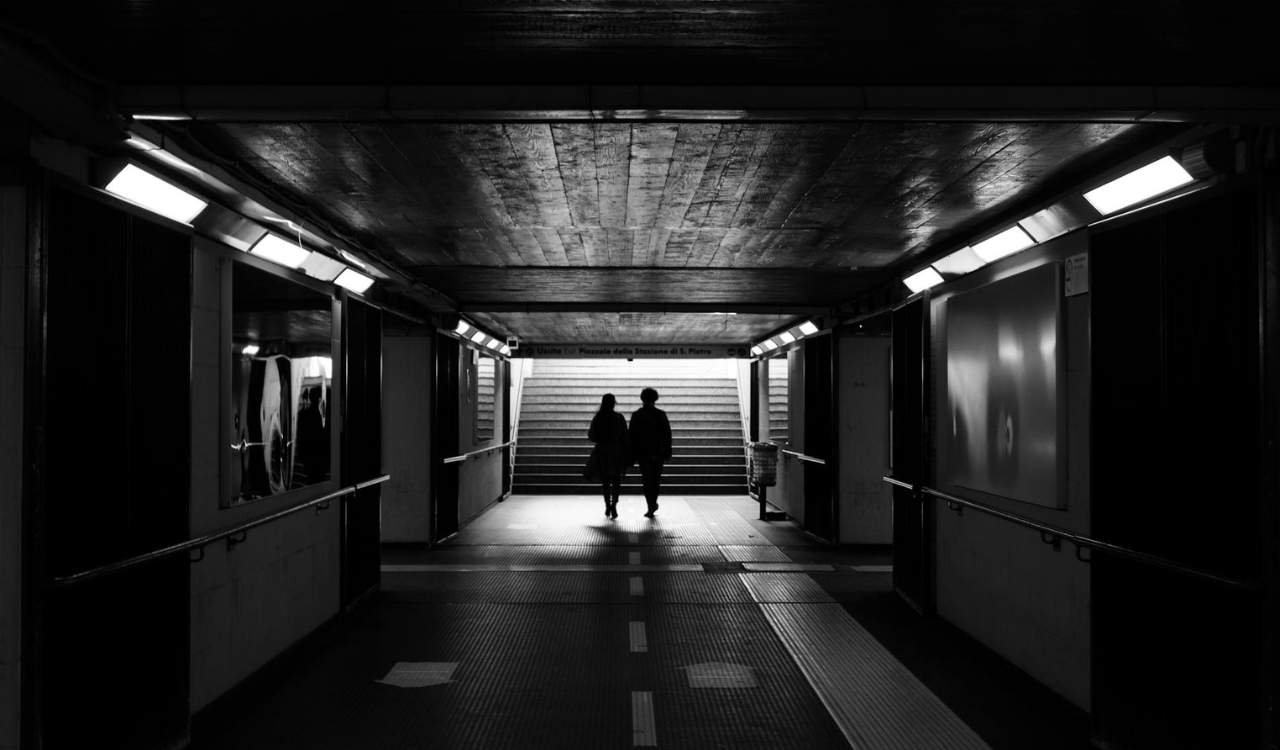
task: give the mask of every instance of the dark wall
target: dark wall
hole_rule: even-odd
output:
[[[65,576],[184,540],[188,527],[190,315],[191,238],[68,189],[54,188],[48,192],[46,228],[45,448],[41,457],[44,488],[40,505],[44,567],[51,576]],[[180,556],[51,593],[40,616],[43,738],[47,747],[145,747],[185,736],[188,712],[188,562]]]
[[[1094,355],[1094,534],[1103,539],[1228,576],[1257,580],[1262,572],[1259,491],[1259,354],[1257,288],[1256,195],[1249,190],[1204,196],[1163,213],[1098,231],[1093,239]],[[1097,734],[1120,747],[1254,747],[1258,741],[1257,689],[1261,659],[1260,615],[1255,595],[1102,555],[1093,563],[1096,715]]]

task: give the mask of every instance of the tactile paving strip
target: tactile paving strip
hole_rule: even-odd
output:
[[[766,574],[742,574],[742,579],[759,603],[762,612],[854,748],[872,750],[990,750],[985,742],[916,678],[838,604],[823,603],[797,604],[770,603],[780,600],[796,602],[815,597],[816,584],[807,576],[782,574],[768,579]]]
[[[791,562],[790,558],[781,550],[770,545],[724,545],[719,548],[725,560],[740,562]]]

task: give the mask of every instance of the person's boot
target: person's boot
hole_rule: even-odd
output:
[[[609,514],[611,518],[618,518],[617,506],[619,498],[615,496],[612,500],[609,509]]]
[[[609,497],[606,496],[604,499],[605,507],[605,513],[606,517],[612,517],[613,508]]]

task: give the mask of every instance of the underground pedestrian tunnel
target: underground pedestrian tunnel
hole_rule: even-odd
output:
[[[0,404],[0,748],[178,748],[1258,748],[1276,748],[1276,145],[1274,88],[1213,83],[1221,74],[1170,35],[1150,42],[1205,87],[1169,87],[1148,68],[1126,69],[1143,87],[1110,85],[1105,49],[1066,72],[1067,33],[1042,40],[1047,56],[968,17],[959,25],[1022,58],[1033,84],[994,85],[959,54],[949,73],[973,85],[928,86],[934,74],[907,60],[891,82],[849,82],[885,49],[852,44],[845,27],[756,2],[723,16],[584,2],[596,23],[567,8],[360,12],[346,19],[319,13],[253,62],[236,59],[231,4],[170,16],[139,8],[59,18],[56,3],[19,13],[0,30],[0,177]],[[639,470],[629,466],[614,519],[585,471],[590,420],[607,392],[628,421],[653,387],[674,435],[655,515],[646,517]],[[377,30],[353,55],[285,65],[314,40]],[[265,7],[262,30],[293,29]]]

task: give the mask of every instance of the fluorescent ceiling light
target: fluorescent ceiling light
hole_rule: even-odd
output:
[[[459,320],[455,328],[455,333],[460,335],[464,335],[468,333],[471,329],[470,324],[464,320]]]
[[[127,164],[106,186],[107,191],[172,220],[187,224],[198,215],[209,203],[151,174],[132,164]]]
[[[336,278],[346,269],[345,265],[336,260],[317,252],[311,252],[306,260],[299,269],[311,277],[327,282],[332,281]]]
[[[910,276],[903,279],[903,283],[908,286],[913,294],[940,284],[944,281],[941,275],[933,267],[926,267],[926,268]]]
[[[963,275],[978,269],[987,264],[984,260],[976,255],[970,247],[965,247],[933,263],[932,267],[939,272],[945,274]]]
[[[771,351],[777,348],[777,344],[772,341],[772,339],[768,339],[762,342],[761,342],[760,346],[763,347],[764,351]]]
[[[487,337],[482,331],[476,330],[469,339],[473,342],[478,343],[483,341]]]
[[[503,344],[498,350],[505,356],[510,356],[511,350],[509,346]]]
[[[185,121],[193,119],[189,115],[181,113],[154,113],[152,114],[135,114],[131,115],[132,120],[145,121]]]
[[[1015,224],[1015,225],[989,238],[973,245],[971,249],[978,257],[987,262],[991,262],[998,259],[1025,249],[1036,244],[1035,240],[1023,229]]]
[[[244,346],[242,350],[242,354],[246,355],[251,357],[256,355],[260,350],[259,345],[255,344],[249,344]]]
[[[1055,206],[1051,206],[1017,222],[1036,242],[1041,243],[1066,233],[1077,227],[1071,220],[1071,215]]]
[[[1110,214],[1194,181],[1190,174],[1172,157],[1166,156],[1084,194],[1084,198],[1103,215]]]
[[[806,321],[799,326],[799,329],[803,335],[807,336],[812,335],[820,329],[811,321]]]
[[[308,260],[310,252],[296,243],[292,242],[272,233],[267,233],[249,251],[250,253],[282,265],[296,269]]]
[[[496,339],[491,339],[487,344],[488,348],[493,349],[497,349],[501,346],[501,342]]]
[[[764,349],[759,345],[754,345],[756,346],[751,347],[750,351],[752,355],[758,356],[763,353]]]
[[[370,288],[374,282],[373,279],[349,268],[340,273],[334,281],[338,285],[358,294],[362,294]]]
[[[796,336],[789,331],[782,333],[777,337],[781,339],[783,344],[788,344],[796,341]]]

